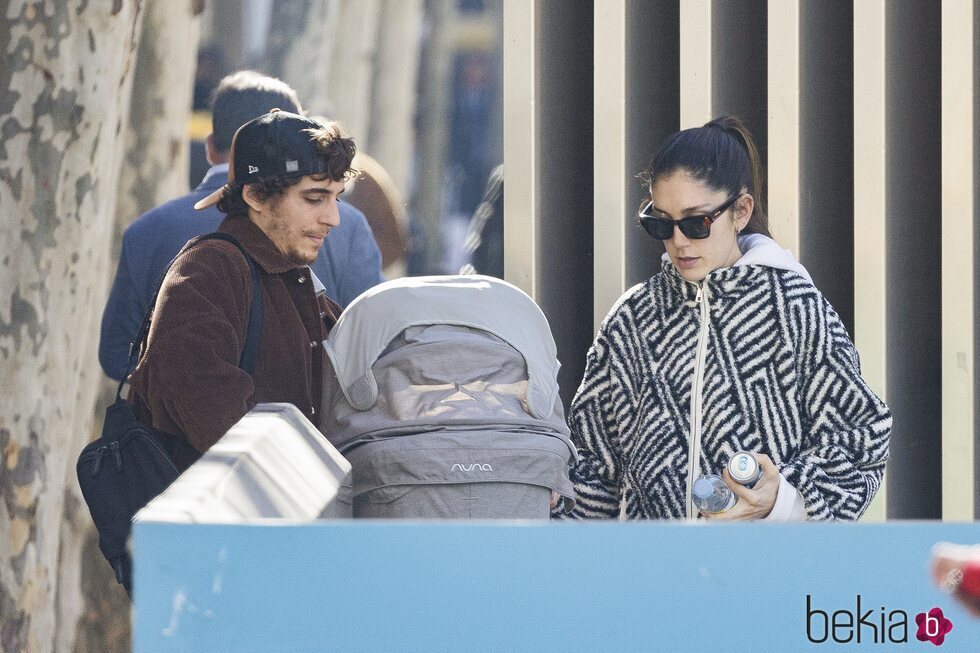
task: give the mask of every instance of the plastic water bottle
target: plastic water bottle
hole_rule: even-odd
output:
[[[731,478],[742,485],[751,489],[762,476],[761,468],[755,458],[750,452],[744,451],[738,451],[729,459],[727,467]]]
[[[694,504],[704,513],[721,513],[727,511],[737,502],[737,498],[731,490],[720,477],[714,474],[700,476],[692,485],[692,496]]]

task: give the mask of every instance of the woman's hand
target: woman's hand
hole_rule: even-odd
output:
[[[769,515],[775,503],[780,483],[780,478],[778,470],[767,454],[753,453],[761,468],[762,475],[752,489],[748,488],[738,483],[732,479],[726,467],[723,471],[722,476],[723,480],[739,499],[731,509],[722,513],[701,513],[704,518],[714,521],[736,521],[761,519]]]

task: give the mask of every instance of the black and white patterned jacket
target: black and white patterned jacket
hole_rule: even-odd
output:
[[[571,472],[579,499],[571,518],[618,517],[622,508],[627,518],[683,518],[696,513],[690,501],[690,484],[699,473],[720,473],[729,457],[740,448],[766,453],[803,500],[807,519],[856,519],[864,512],[880,485],[887,457],[891,417],[889,410],[861,378],[857,353],[834,309],[809,280],[792,271],[756,264],[745,265],[745,257],[735,266],[712,271],[701,285],[683,280],[667,259],[660,274],[628,290],[609,311],[588,354],[586,372],[569,410],[569,425],[581,458]],[[692,473],[687,462],[697,450],[698,468]],[[702,392],[692,393],[703,370]]]

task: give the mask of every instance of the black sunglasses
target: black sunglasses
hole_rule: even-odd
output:
[[[705,214],[689,216],[678,220],[657,216],[652,214],[654,207],[652,201],[647,202],[638,213],[638,220],[640,224],[651,237],[660,240],[667,240],[673,237],[675,225],[679,228],[682,234],[690,239],[704,239],[709,237],[711,225],[718,218],[740,198],[743,194],[737,194],[728,199],[716,209]]]

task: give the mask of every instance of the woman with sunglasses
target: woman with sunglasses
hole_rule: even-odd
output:
[[[724,117],[669,136],[642,177],[651,195],[638,214],[641,226],[667,248],[661,272],[623,294],[607,315],[588,354],[585,375],[569,410],[569,424],[581,457],[572,472],[578,496],[572,518],[696,518],[699,513],[692,500],[692,485],[703,474],[719,474],[738,499],[726,512],[702,515],[716,520],[856,519],[864,512],[879,487],[888,453],[891,413],[861,378],[857,353],[839,317],[792,256],[770,239],[761,197],[759,157],[750,134],[736,118]],[[751,451],[763,474],[750,488],[736,483],[725,468],[729,458],[739,450]]]

